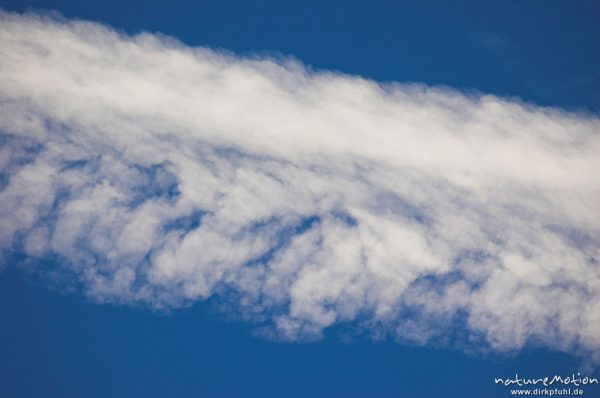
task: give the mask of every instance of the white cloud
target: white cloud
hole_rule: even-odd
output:
[[[600,122],[597,117],[544,108],[492,96],[468,96],[450,89],[376,82],[332,72],[310,72],[297,62],[242,58],[204,48],[190,48],[166,38],[146,34],[130,37],[97,24],[4,13],[0,17],[0,167],[0,244],[6,258],[23,251],[31,259],[58,258],[62,272],[76,274],[87,295],[97,300],[165,307],[180,306],[218,294],[234,296],[238,310],[251,320],[271,324],[271,332],[289,339],[313,338],[335,323],[348,322],[397,338],[422,343],[451,340],[456,334],[498,351],[518,349],[530,342],[559,350],[590,354],[600,361],[600,271],[598,266],[600,222]]]

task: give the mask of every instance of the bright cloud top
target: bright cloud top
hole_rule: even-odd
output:
[[[0,16],[0,243],[5,263],[19,253],[26,263],[76,277],[87,296],[103,302],[140,303],[159,308],[183,306],[216,294],[234,303],[237,312],[285,339],[313,338],[333,324],[351,323],[362,330],[418,343],[459,341],[498,351],[513,350],[532,343],[570,352],[585,352],[600,360],[600,178],[600,121],[595,117],[542,108],[492,96],[466,95],[452,90],[415,85],[385,84],[331,72],[311,72],[296,61],[243,58],[202,48],[190,48],[165,37],[146,34],[130,37],[94,23],[56,21],[33,15],[4,14]]]

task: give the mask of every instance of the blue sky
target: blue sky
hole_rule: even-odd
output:
[[[597,300],[599,210],[594,199],[600,101],[599,2],[375,2],[300,2],[283,5],[276,2],[142,2],[2,1],[5,11],[56,10],[66,21],[84,18],[133,35],[146,31],[175,37],[183,44],[139,39],[128,52],[119,46],[128,41],[92,27],[74,28],[46,21],[38,32],[32,19],[11,21],[5,54],[15,55],[3,70],[16,85],[3,85],[2,144],[7,152],[1,184],[3,220],[0,307],[0,397],[328,396],[509,396],[507,389],[493,384],[493,378],[520,374],[537,377],[584,372],[598,377],[598,325],[591,315]],[[91,43],[110,60],[96,71],[102,55],[74,58],[58,38],[71,31],[76,45]],[[59,55],[49,61],[18,43],[29,41]],[[230,54],[207,52],[191,59],[185,46],[223,49]],[[415,134],[404,140],[388,141],[390,125]],[[425,84],[376,89],[369,81]],[[173,54],[181,62],[156,61],[152,52]],[[214,90],[207,100],[186,88]],[[214,85],[211,77],[223,69],[232,72]],[[558,313],[545,312],[544,303],[560,303]],[[408,264],[394,274],[381,265]],[[545,131],[555,132],[551,142],[537,137]],[[537,106],[555,107],[563,111],[540,111]],[[452,227],[463,232],[455,240]]]
[[[293,396],[404,396],[427,397],[439,395],[450,396],[507,396],[505,389],[492,384],[493,377],[511,377],[516,370],[524,374],[539,375],[571,372],[579,366],[579,361],[572,357],[543,350],[528,350],[516,356],[466,356],[461,352],[437,348],[412,347],[389,342],[375,342],[364,339],[343,340],[344,331],[333,331],[318,343],[276,343],[252,336],[252,328],[240,322],[227,322],[208,305],[202,304],[166,315],[136,309],[93,304],[74,296],[48,291],[45,283],[25,282],[22,274],[7,270],[2,278],[1,323],[10,326],[2,330],[2,351],[3,395],[10,396],[128,397],[133,396],[161,397],[166,396]]]

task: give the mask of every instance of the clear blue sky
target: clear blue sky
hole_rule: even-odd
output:
[[[282,396],[339,397],[507,397],[506,390],[493,385],[493,377],[507,377],[514,374],[549,375],[578,371],[578,358],[531,348],[512,356],[469,354],[448,348],[412,347],[388,341],[376,342],[360,336],[352,338],[344,327],[328,330],[323,341],[310,343],[276,343],[255,336],[252,325],[234,320],[226,321],[211,301],[163,314],[144,309],[92,303],[76,294],[63,294],[48,289],[48,283],[10,267],[0,274],[0,397],[278,397]],[[3,9],[21,12],[30,9],[56,10],[68,18],[92,19],[135,34],[143,30],[171,35],[189,45],[225,48],[239,54],[279,53],[293,56],[316,69],[331,69],[384,81],[418,82],[521,98],[527,102],[595,113],[600,109],[600,1],[406,1],[402,2],[304,1],[293,2],[249,1],[0,1]]]

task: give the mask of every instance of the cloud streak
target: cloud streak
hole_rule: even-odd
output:
[[[568,352],[588,354],[600,361],[600,271],[599,266],[600,198],[600,122],[597,117],[550,109],[490,95],[469,95],[449,89],[405,84],[383,84],[339,73],[311,71],[295,60],[245,58],[205,48],[189,48],[169,38],[144,33],[131,37],[96,23],[52,20],[41,16],[1,13],[0,22],[0,243],[5,263],[19,254],[36,267],[47,267],[50,259],[56,272],[75,275],[86,295],[96,300],[171,309],[219,295],[235,303],[236,311],[284,339],[316,338],[331,325],[346,323],[373,333],[422,344],[459,341],[483,349],[511,351],[530,343]]]

